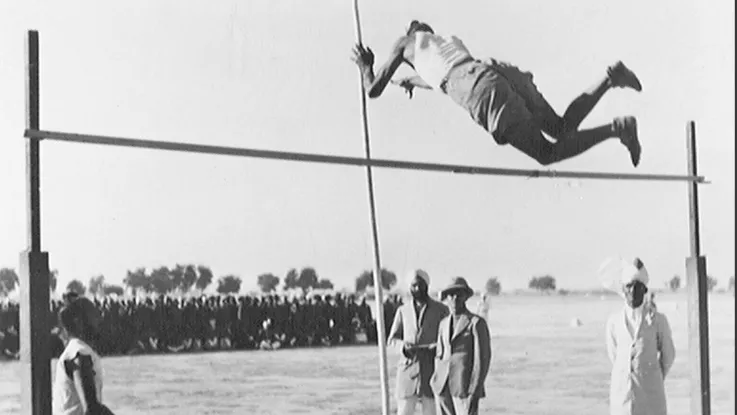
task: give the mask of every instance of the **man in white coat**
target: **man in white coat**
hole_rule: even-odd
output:
[[[401,351],[396,374],[397,415],[412,415],[416,413],[416,407],[420,404],[423,415],[436,415],[436,405],[433,392],[430,384],[430,379],[435,370],[435,353],[440,321],[448,314],[448,308],[443,304],[429,297],[428,290],[430,281],[429,276],[425,271],[419,269],[411,271],[409,278],[412,301],[402,305],[396,312],[388,337],[388,345],[397,345]]]
[[[667,415],[667,408],[664,381],[674,361],[675,351],[670,328],[667,318],[644,302],[648,289],[649,275],[641,260],[635,259],[632,263],[625,266],[622,273],[622,293],[625,303],[622,311],[614,313],[608,320],[606,328],[606,339],[608,354],[612,365],[610,391],[610,415]]]

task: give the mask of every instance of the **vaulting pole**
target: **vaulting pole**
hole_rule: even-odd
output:
[[[50,313],[50,293],[48,259],[48,253],[41,251],[40,176],[40,140],[27,140],[26,145],[27,229],[27,249],[20,254],[20,289],[21,293],[20,324],[21,396],[21,409],[23,414],[42,415],[51,414],[51,357],[49,317]],[[26,129],[38,129],[40,122],[39,49],[38,31],[28,31],[26,45]]]
[[[376,307],[377,337],[379,352],[380,377],[382,398],[382,415],[389,415],[390,406],[386,349],[386,337],[382,288],[381,267],[378,230],[375,205],[372,170],[371,166],[367,164],[366,169],[369,205],[373,243],[374,265],[374,287]],[[359,70],[359,79],[363,134],[366,159],[371,159],[366,96],[365,88],[363,82],[363,75]],[[362,38],[358,5],[358,0],[353,0],[353,7],[356,37],[358,45],[362,45]]]
[[[706,258],[701,255],[700,238],[700,227],[698,189],[698,183],[689,183],[689,205],[690,257],[686,260],[688,308],[689,357],[691,385],[690,392],[692,415],[710,415],[710,389],[708,307],[708,296]],[[688,173],[695,176],[698,172],[697,160],[695,122],[690,121],[687,126]]]

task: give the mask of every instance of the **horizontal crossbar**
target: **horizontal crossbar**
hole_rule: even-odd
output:
[[[160,141],[144,140],[116,137],[69,133],[39,130],[25,130],[25,137],[40,140],[45,139],[57,141],[140,148],[244,157],[321,163],[342,165],[365,166],[411,170],[431,171],[478,175],[513,176],[533,178],[542,177],[564,179],[591,179],[653,181],[676,181],[706,183],[704,176],[590,172],[516,169],[431,163],[381,159],[368,159],[364,158],[277,151]]]

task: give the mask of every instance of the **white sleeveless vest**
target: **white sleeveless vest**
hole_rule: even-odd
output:
[[[459,62],[473,57],[460,39],[454,36],[446,37],[437,35],[427,32],[416,32],[414,62],[415,70],[420,77],[429,85],[435,89],[441,89],[441,85],[444,80],[452,68],[456,66]]]

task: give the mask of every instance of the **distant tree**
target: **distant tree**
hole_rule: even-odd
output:
[[[707,276],[707,290],[710,292],[714,290],[718,283],[718,281],[717,279],[712,277],[713,276]]]
[[[232,275],[227,275],[222,277],[218,281],[217,292],[221,294],[238,293],[241,287],[241,280],[239,277]]]
[[[88,292],[93,295],[100,295],[104,294],[105,281],[105,277],[103,275],[99,275],[94,277],[91,277],[88,283]]]
[[[81,296],[85,294],[86,290],[86,288],[82,282],[76,279],[74,279],[68,283],[66,287],[66,291],[76,293],[76,294]]]
[[[679,275],[674,275],[668,282],[668,288],[672,291],[674,292],[679,290],[681,286],[681,279]]]
[[[187,265],[184,270],[182,281],[179,287],[185,292],[190,290],[194,286],[197,281],[198,276],[197,275],[197,271],[194,265]]]
[[[732,292],[734,292],[735,288],[735,277],[733,276],[731,276],[728,283],[728,290]]]
[[[0,271],[0,295],[6,295],[14,290],[18,286],[19,282],[19,278],[14,269],[8,268],[2,268]]]
[[[147,292],[151,291],[151,282],[146,272],[145,268],[138,268],[134,271],[128,270],[123,280],[123,284],[133,290],[133,292],[138,292],[140,291]]]
[[[176,263],[175,267],[169,270],[169,278],[171,282],[173,290],[181,289],[184,290],[182,285],[183,285],[184,280],[185,266]]]
[[[355,279],[355,292],[364,292],[369,287],[374,287],[374,278],[373,271],[365,270]],[[396,274],[389,270],[382,268],[381,273],[381,278],[382,288],[389,290],[396,284],[397,280]]]
[[[14,269],[6,268],[2,268],[0,271],[0,295],[6,295],[19,286],[19,276],[16,274]],[[51,270],[49,273],[49,286],[51,293],[56,290],[58,278],[58,270]]]
[[[317,273],[315,269],[311,267],[304,267],[300,272],[298,280],[298,286],[306,291],[312,288],[316,288],[319,278]]]
[[[528,286],[530,289],[534,289],[543,292],[553,291],[556,290],[556,282],[555,278],[549,275],[544,275],[546,276],[534,277],[530,280]]]
[[[198,278],[195,284],[196,288],[200,290],[205,290],[212,282],[213,278],[213,274],[210,268],[202,265],[198,265],[197,268],[198,274]]]
[[[334,287],[333,283],[328,279],[320,279],[317,283],[315,287],[317,289],[332,290]]]
[[[373,273],[368,270],[364,270],[355,280],[355,293],[365,292],[366,288],[373,285]]]
[[[381,281],[382,287],[388,290],[392,289],[396,285],[397,281],[397,277],[395,273],[386,269],[381,269]],[[373,272],[372,274],[372,282],[373,280]]]
[[[276,276],[270,273],[266,273],[258,276],[257,279],[257,283],[263,293],[269,293],[276,290],[278,286],[280,281],[279,277]]]
[[[103,294],[106,295],[117,294],[115,295],[122,296],[124,293],[124,289],[122,286],[118,285],[105,285],[103,288]]]
[[[284,279],[284,289],[287,290],[297,288],[299,287],[298,282],[299,278],[299,274],[296,269],[292,268],[287,273]]]
[[[167,266],[162,266],[152,271],[149,277],[152,291],[158,294],[166,294],[173,291],[174,287],[171,280],[170,271]]]
[[[501,291],[501,285],[497,278],[496,277],[492,277],[487,280],[485,287],[486,292],[492,295],[499,295]]]
[[[58,270],[55,269],[50,271],[49,279],[50,289],[51,292],[55,292],[57,286],[58,278]]]

